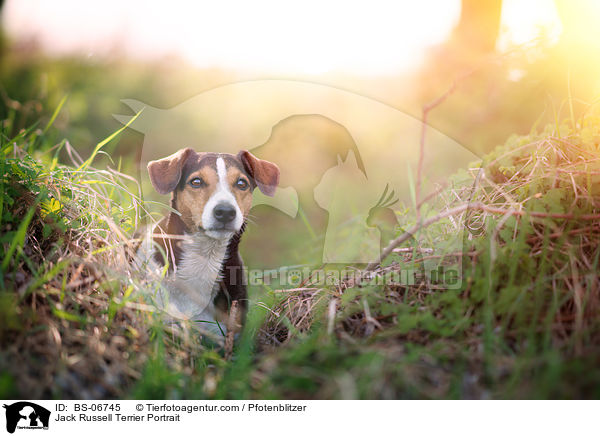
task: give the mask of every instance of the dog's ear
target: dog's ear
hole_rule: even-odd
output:
[[[196,153],[190,148],[185,148],[165,158],[158,160],[148,162],[148,170],[151,182],[156,191],[160,194],[166,194],[174,191],[179,183],[181,177],[183,164],[191,154]]]
[[[241,161],[246,172],[251,176],[262,193],[269,196],[274,196],[277,187],[279,183],[280,170],[276,164],[263,160],[257,158],[249,152],[245,150],[243,150],[238,153],[237,157]]]

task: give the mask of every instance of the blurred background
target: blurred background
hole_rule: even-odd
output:
[[[160,109],[169,109],[215,87],[251,80],[284,79],[308,82],[346,91],[390,106],[418,121],[424,106],[453,88],[452,94],[429,114],[429,125],[478,157],[504,142],[509,135],[527,133],[534,127],[568,116],[579,117],[589,110],[600,94],[600,3],[593,0],[484,0],[332,2],[307,1],[289,2],[264,1],[236,2],[137,1],[108,0],[93,3],[64,0],[0,0],[1,27],[0,46],[0,119],[10,119],[13,133],[38,121],[48,119],[63,97],[69,96],[56,121],[57,139],[66,137],[82,156],[89,155],[95,144],[122,126],[112,114],[133,115],[137,109],[120,101],[127,98]],[[343,125],[300,117],[279,125],[265,143],[248,144],[268,150],[268,142],[291,141],[303,135],[302,143],[335,144],[334,149],[352,150],[354,146]],[[124,168],[140,177],[144,134],[130,128],[104,149],[115,159],[122,158]],[[297,218],[298,231],[314,238],[315,228],[323,228],[328,216],[315,206],[312,213]],[[219,108],[216,125],[235,130],[237,112]],[[267,267],[283,260],[266,256],[260,260]],[[311,162],[294,155],[299,168],[306,168]],[[285,262],[302,262],[302,255],[290,254]],[[281,228],[289,226],[288,218],[281,217]],[[305,188],[311,193],[319,179]],[[277,162],[278,156],[260,156]],[[307,194],[299,188],[300,201]],[[254,211],[259,222],[262,211]]]

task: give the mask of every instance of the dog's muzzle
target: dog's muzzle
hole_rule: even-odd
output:
[[[226,203],[220,203],[214,207],[213,211],[213,215],[216,221],[224,227],[228,224],[232,222],[236,217],[236,211],[234,207]]]

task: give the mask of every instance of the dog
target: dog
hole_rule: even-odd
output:
[[[205,323],[204,328],[217,334],[225,334],[230,307],[236,302],[241,309],[239,317],[234,324],[239,331],[247,306],[247,294],[242,260],[238,250],[241,237],[245,229],[247,216],[252,204],[253,191],[257,187],[264,195],[273,196],[279,183],[279,167],[274,163],[259,159],[246,150],[240,151],[237,155],[221,153],[197,152],[190,148],[185,148],[165,158],[149,162],[148,171],[151,183],[159,195],[171,194],[171,212],[161,219],[148,236],[138,251],[137,260],[159,281],[157,301],[172,317]]]

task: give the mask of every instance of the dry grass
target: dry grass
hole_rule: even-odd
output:
[[[147,285],[128,261],[135,242],[132,235],[146,213],[135,182],[117,170],[96,170],[77,156],[67,144],[72,166],[37,166],[28,181],[9,172],[2,180],[4,190],[20,200],[4,206],[14,218],[0,223],[3,234],[15,234],[1,243],[5,254],[15,247],[3,270],[0,339],[0,373],[8,371],[15,383],[11,397],[44,398],[199,397],[236,398],[265,395],[292,398],[382,398],[593,397],[598,388],[594,371],[600,359],[600,285],[597,272],[600,255],[600,163],[595,122],[559,136],[556,128],[526,138],[514,138],[492,155],[483,166],[458,176],[421,206],[419,219],[403,216],[405,229],[385,250],[381,259],[364,270],[361,280],[342,280],[327,286],[308,280],[300,288],[275,291],[275,305],[251,307],[252,316],[265,309],[268,315],[255,334],[236,348],[230,337],[226,345],[203,342],[201,334],[190,325],[166,325],[139,292]],[[408,268],[419,271],[430,259],[447,266],[461,264],[464,275],[462,288],[451,291],[419,274],[413,284],[394,282],[375,284],[371,280]],[[467,230],[462,251],[445,251],[440,243],[460,226]],[[548,369],[548,355],[561,358],[564,381]],[[25,151],[16,146],[4,162],[28,162]],[[34,210],[22,243],[15,231]],[[586,377],[572,378],[581,367],[568,364],[580,357]]]
[[[68,398],[91,399],[125,397],[140,378],[149,356],[153,329],[163,332],[167,364],[182,370],[202,349],[199,338],[190,326],[169,326],[162,323],[153,306],[146,303],[141,291],[146,285],[130,261],[136,242],[132,235],[146,212],[134,179],[115,170],[98,170],[86,164],[66,142],[66,149],[72,160],[72,166],[57,166],[49,171],[42,169],[27,180],[17,176],[4,178],[4,187],[21,193],[11,212],[16,223],[24,219],[29,210],[34,211],[22,244],[9,264],[4,279],[2,296],[6,305],[1,314],[5,319],[0,332],[0,369],[12,373],[18,395],[29,398]],[[28,158],[23,149],[15,147],[11,159],[23,162]],[[12,230],[15,223],[3,223],[5,233]]]
[[[488,158],[480,169],[470,170],[470,183],[456,183],[429,200],[431,213],[389,244],[381,258],[365,269],[376,276],[418,265],[425,259],[435,259],[447,265],[462,262],[465,278],[462,290],[450,291],[441,286],[421,280],[412,285],[385,285],[378,293],[375,307],[369,307],[365,294],[370,287],[367,279],[360,285],[342,282],[330,287],[310,289],[311,283],[304,283],[302,289],[281,291],[284,296],[271,311],[261,331],[261,343],[271,347],[290,344],[291,340],[320,322],[342,342],[352,343],[377,335],[426,345],[440,336],[416,327],[400,334],[394,329],[401,315],[389,307],[409,306],[431,313],[437,320],[450,319],[446,306],[436,305],[434,296],[455,291],[463,304],[461,316],[467,318],[490,307],[489,327],[472,322],[460,340],[479,357],[487,327],[493,336],[499,332],[508,347],[518,352],[531,337],[528,332],[549,336],[545,341],[564,356],[590,356],[598,360],[600,343],[600,279],[597,273],[600,249],[600,161],[597,142],[582,141],[581,129],[595,129],[592,118],[577,132],[558,137],[556,131],[547,131],[534,138],[514,138]],[[422,245],[415,247],[414,234],[433,230],[438,236],[445,231],[452,232],[456,222],[464,223],[468,231],[462,252],[450,253],[428,246],[426,236],[421,239]],[[345,293],[349,295],[349,301],[339,304]],[[505,365],[515,364],[512,357]]]

